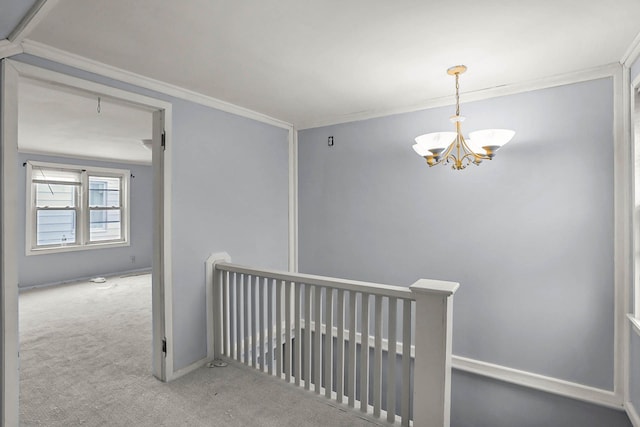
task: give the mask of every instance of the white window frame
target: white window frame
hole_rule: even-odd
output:
[[[130,246],[130,170],[89,166],[64,164],[33,161],[27,161],[26,166],[26,226],[25,247],[27,256],[65,252]],[[64,245],[46,246],[37,247],[36,230],[37,211],[36,207],[33,180],[34,168],[59,169],[80,172],[81,179],[78,205],[76,209],[77,215],[76,224],[76,243]],[[121,239],[115,240],[90,242],[90,227],[89,220],[90,212],[88,192],[89,188],[89,176],[112,177],[120,178],[122,185],[120,193],[121,217]]]

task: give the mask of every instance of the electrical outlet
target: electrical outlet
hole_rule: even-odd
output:
[[[328,146],[331,147],[334,145],[334,138],[333,136],[329,136],[328,139]]]
[[[131,263],[134,264],[136,260],[136,257],[132,255],[133,256],[130,256]]]

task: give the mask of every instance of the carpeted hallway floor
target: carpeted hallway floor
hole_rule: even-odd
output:
[[[21,426],[336,426],[373,426],[370,420],[361,418],[356,411],[334,407],[329,401],[242,366],[230,365],[225,368],[202,368],[168,384],[159,382],[151,374],[151,275],[113,277],[101,284],[85,282],[27,291],[20,294],[20,321],[21,359],[20,406]]]

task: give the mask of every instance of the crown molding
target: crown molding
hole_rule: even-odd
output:
[[[27,39],[22,42],[24,53],[32,55],[85,71],[93,73],[144,88],[226,112],[289,130],[294,126],[289,123],[252,110],[187,89],[138,74],[52,47],[42,43]]]
[[[452,368],[461,371],[506,382],[533,389],[555,394],[582,401],[616,409],[623,409],[623,400],[621,396],[611,391],[588,386],[573,382],[498,365],[454,355],[452,359]]]
[[[0,40],[0,59],[8,58],[17,54],[23,53],[23,50],[21,46],[11,42],[7,39],[3,39],[5,40]]]
[[[613,76],[617,70],[621,68],[621,63],[614,63],[583,70],[551,76],[529,81],[505,85],[461,93],[465,102],[471,102],[548,88]],[[396,109],[374,110],[342,115],[311,122],[304,122],[296,126],[297,129],[302,130],[371,119],[451,105],[455,104],[455,96],[447,96],[445,97],[433,98],[422,103]]]
[[[633,65],[633,64],[640,56],[640,34],[639,32],[627,49],[624,54],[620,61],[620,63],[629,68]]]
[[[48,14],[55,6],[59,0],[39,0],[34,5],[20,22],[17,27],[13,29],[8,38],[13,44],[20,44],[36,27]]]

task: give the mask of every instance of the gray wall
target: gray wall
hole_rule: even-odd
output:
[[[176,368],[206,356],[204,262],[211,252],[228,251],[234,262],[277,269],[287,269],[288,239],[288,134],[285,130],[185,102],[174,101],[174,132],[176,136],[173,191],[173,222],[174,324],[183,327],[175,334],[180,343],[175,349]]]
[[[6,39],[27,13],[36,2],[36,0],[0,0],[0,9],[2,12],[0,15],[0,40]]]
[[[86,72],[28,55],[19,55],[13,59],[171,102],[173,106],[173,152],[172,205],[173,297],[174,369],[180,369],[206,356],[206,345],[204,262],[211,253],[225,250],[232,256],[234,261],[257,266],[286,269],[288,256],[288,136],[285,130]]]
[[[420,277],[458,281],[462,285],[455,298],[454,354],[609,390],[613,388],[614,318],[613,293],[613,95],[611,78],[592,81],[469,103],[462,102],[463,128],[467,131],[489,127],[516,129],[516,137],[490,162],[460,172],[445,167],[430,168],[410,149],[414,137],[422,133],[451,129],[452,106],[299,132],[300,270],[304,272],[403,285],[408,285]],[[454,400],[454,413],[460,410],[462,390]],[[525,406],[518,409],[525,425],[528,412]],[[327,147],[327,136],[334,136],[335,147]]]
[[[29,160],[57,163],[114,168],[127,169],[136,177],[130,180],[130,222],[130,246],[124,247],[25,256],[25,246],[26,202],[25,198],[26,184],[26,168],[20,167],[17,183],[19,187],[19,209],[18,220],[21,231],[19,245],[19,287],[26,287],[63,282],[76,279],[151,268],[152,248],[152,170],[151,166],[92,161],[30,154],[19,154],[20,165]],[[135,256],[135,262],[131,262],[131,256]]]

